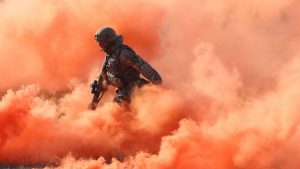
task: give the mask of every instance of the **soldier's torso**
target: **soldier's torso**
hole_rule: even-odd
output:
[[[120,60],[120,55],[122,54],[122,50],[132,50],[130,51],[135,52],[130,48],[122,44],[119,44],[116,48],[111,54],[106,56],[106,63],[105,68],[107,72],[107,75],[109,80],[113,78],[119,78],[121,79],[123,83],[128,83],[131,81],[138,79],[140,74],[138,71],[129,65],[128,65],[123,61]]]

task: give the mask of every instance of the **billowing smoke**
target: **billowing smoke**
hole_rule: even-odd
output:
[[[0,63],[1,77],[0,86],[2,97],[0,104],[0,166],[19,166],[26,165],[65,168],[146,168],[164,169],[175,168],[179,169],[218,168],[276,169],[281,168],[296,169],[300,167],[300,149],[298,145],[300,138],[299,122],[300,118],[300,51],[298,47],[300,40],[299,1],[293,0],[270,1],[222,0],[207,1],[203,0],[171,1],[123,1],[119,0],[65,1],[10,0],[0,2],[0,19],[2,36],[0,36]],[[90,101],[89,82],[98,75],[103,56],[93,38],[93,34],[100,26],[112,26],[125,37],[125,43],[130,45],[160,72],[164,80],[163,86],[148,86],[135,91],[129,112],[112,103],[113,88],[106,94],[96,111],[87,110],[87,106]]]

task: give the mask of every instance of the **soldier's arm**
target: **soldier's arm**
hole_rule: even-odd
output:
[[[154,84],[160,84],[162,83],[162,79],[158,72],[154,69],[143,59],[130,50],[125,49],[121,52],[120,56],[120,60],[124,63],[133,67],[139,71],[142,75]]]

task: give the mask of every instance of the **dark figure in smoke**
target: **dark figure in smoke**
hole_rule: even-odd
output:
[[[95,34],[95,39],[99,44],[99,45],[106,54],[106,56],[102,68],[98,84],[102,86],[102,90],[107,90],[107,86],[111,85],[117,88],[116,91],[116,95],[113,101],[123,105],[128,105],[130,102],[130,97],[133,87],[141,87],[146,84],[152,83],[153,84],[162,84],[162,79],[158,72],[151,67],[147,62],[138,55],[128,46],[123,43],[123,38],[121,35],[117,35],[115,31],[112,28],[106,27],[98,30]],[[95,109],[97,104],[92,104],[92,108]],[[144,78],[141,77],[142,74]]]

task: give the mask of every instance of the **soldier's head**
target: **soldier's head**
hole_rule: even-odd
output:
[[[94,39],[98,42],[100,47],[106,52],[111,46],[118,38],[119,37],[116,33],[115,30],[109,27],[105,27],[103,28],[102,28],[96,31]]]

